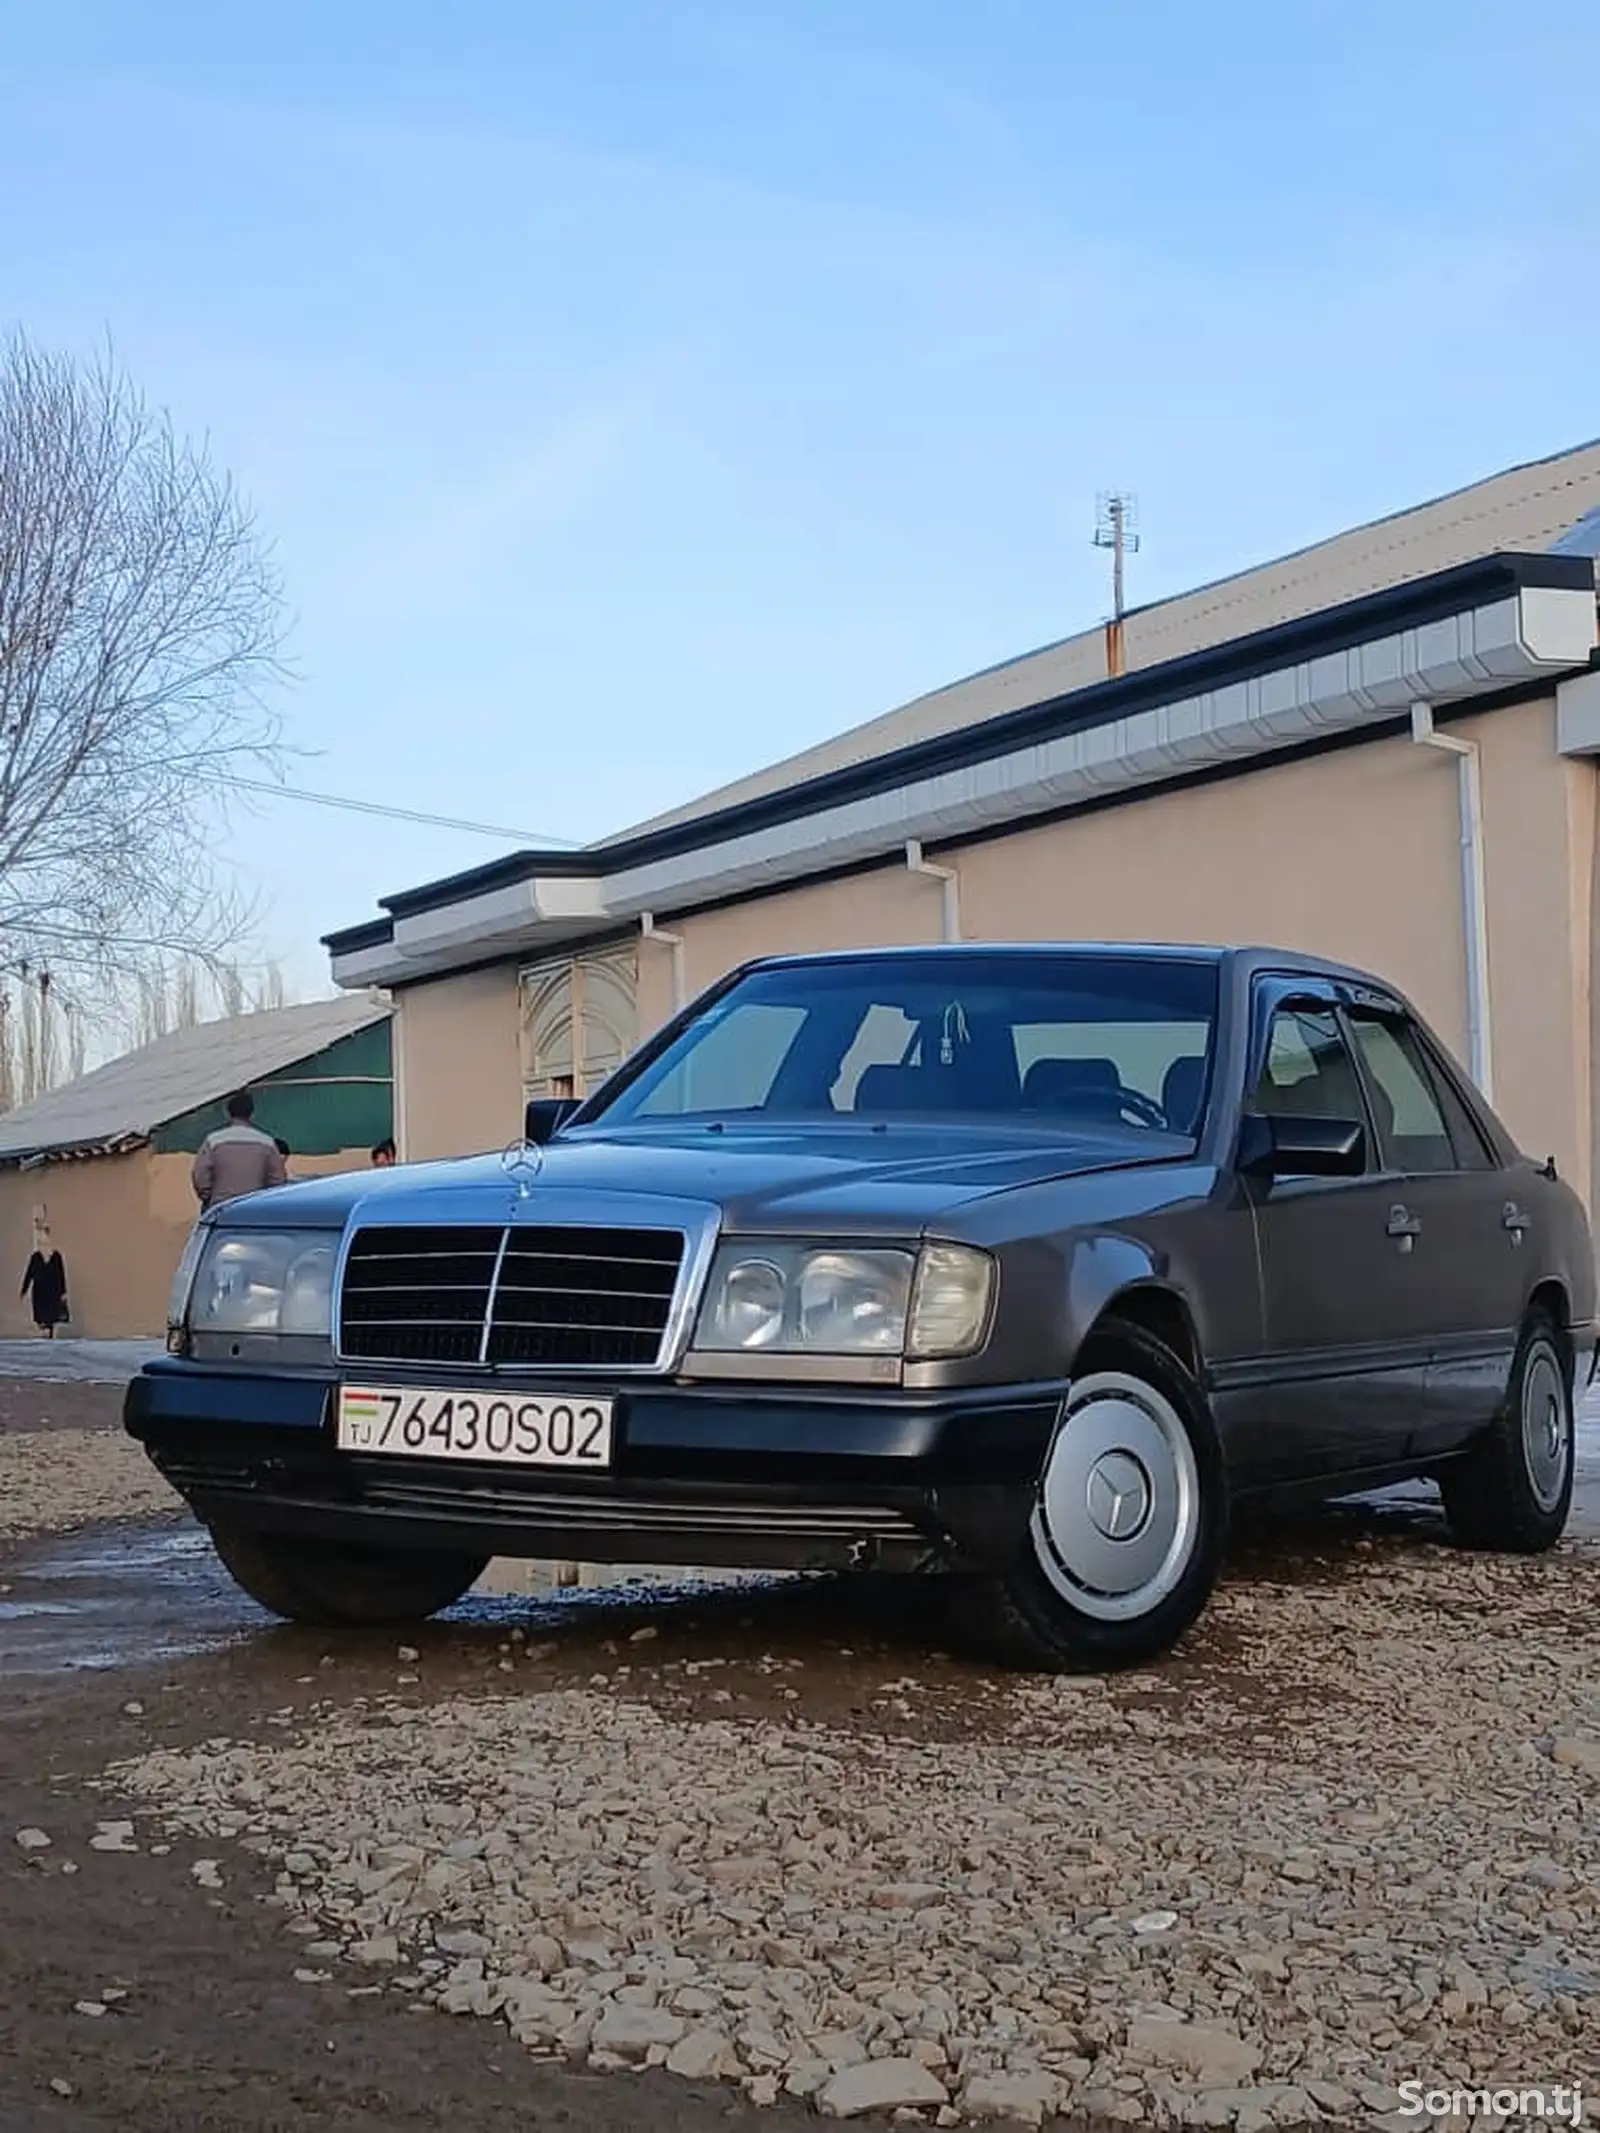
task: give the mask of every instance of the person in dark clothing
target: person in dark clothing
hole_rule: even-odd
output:
[[[375,1144],[370,1153],[370,1162],[372,1167],[391,1167],[395,1165],[397,1158],[396,1144],[393,1138],[387,1137]]]
[[[56,1326],[68,1318],[66,1273],[61,1253],[51,1246],[48,1229],[36,1233],[35,1248],[27,1264],[20,1293],[25,1298],[31,1296],[31,1310],[36,1327],[48,1338],[54,1338]]]

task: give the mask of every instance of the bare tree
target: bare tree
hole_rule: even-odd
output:
[[[288,994],[280,966],[271,961],[254,970],[226,956],[215,956],[204,959],[151,957],[139,968],[127,1007],[114,1024],[120,1043],[130,1048],[144,1046],[164,1036],[208,1021],[285,1006]]]
[[[39,1046],[36,996],[29,979],[31,974],[24,968],[18,1024],[18,1100],[23,1103],[30,1102],[39,1090]]]
[[[278,674],[280,590],[250,513],[228,478],[141,398],[108,357],[86,368],[17,337],[0,351],[0,955],[120,980],[174,956],[208,962],[238,940],[247,917],[219,874],[229,773],[278,768],[278,729],[261,693]]]
[[[88,1035],[83,1011],[77,1002],[69,1003],[66,1013],[67,1029],[67,1058],[64,1078],[70,1081],[80,1077],[87,1071],[88,1057]]]
[[[224,1015],[231,1019],[247,1012],[251,1004],[247,980],[237,964],[230,961],[220,966],[215,974],[215,989]]]

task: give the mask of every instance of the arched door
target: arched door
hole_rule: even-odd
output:
[[[619,1065],[637,1042],[637,957],[632,946],[529,965],[520,973],[522,1072],[525,1098],[589,1094]]]

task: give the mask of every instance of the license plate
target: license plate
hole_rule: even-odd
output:
[[[351,1452],[596,1470],[608,1469],[612,1458],[613,1401],[602,1398],[423,1390],[395,1387],[344,1385],[339,1392],[337,1446]]]

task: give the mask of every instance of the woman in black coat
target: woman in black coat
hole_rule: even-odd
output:
[[[68,1319],[66,1273],[60,1251],[51,1248],[47,1232],[38,1238],[24,1275],[20,1294],[24,1297],[31,1295],[32,1315],[37,1328],[49,1338],[55,1338],[55,1327]]]

